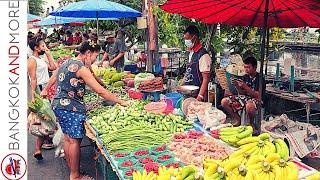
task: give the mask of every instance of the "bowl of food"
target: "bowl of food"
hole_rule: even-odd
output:
[[[187,95],[195,93],[198,89],[199,91],[199,86],[189,85],[182,85],[184,86],[179,86],[178,91],[183,94],[189,94]]]

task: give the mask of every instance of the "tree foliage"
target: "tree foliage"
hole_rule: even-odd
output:
[[[45,3],[45,1],[43,0],[29,0],[28,3],[29,13],[35,15],[41,15],[44,11],[43,6]]]

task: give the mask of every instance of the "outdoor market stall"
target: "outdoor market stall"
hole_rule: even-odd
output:
[[[112,168],[120,179],[169,179],[173,176],[177,179],[197,179],[202,177],[206,179],[220,179],[225,178],[236,179],[259,175],[256,169],[262,168],[268,178],[263,179],[272,179],[276,176],[280,176],[281,171],[292,179],[302,179],[318,171],[302,163],[296,158],[289,157],[289,150],[285,142],[280,138],[272,138],[267,132],[253,138],[251,126],[227,127],[219,123],[213,124],[206,124],[207,120],[202,116],[208,116],[207,119],[217,118],[217,122],[225,117],[204,103],[189,98],[184,100],[180,107],[184,115],[180,116],[166,113],[167,102],[153,102],[141,100],[132,100],[125,91],[120,88],[109,87],[111,91],[119,93],[121,97],[130,101],[130,107],[110,106],[103,106],[97,95],[91,94],[86,95],[86,102],[90,104],[100,101],[95,107],[90,107],[86,124],[87,135],[96,143],[103,156],[110,164]],[[114,78],[101,72],[97,74],[116,80]],[[129,75],[122,75],[123,80]],[[290,175],[288,171],[294,172]]]

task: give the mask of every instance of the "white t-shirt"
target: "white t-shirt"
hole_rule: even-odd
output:
[[[205,54],[200,58],[199,63],[199,68],[200,72],[210,72],[211,64],[211,59],[209,55],[210,54]],[[191,62],[192,56],[194,52],[192,51],[190,51],[189,56],[189,63]]]
[[[49,80],[48,64],[46,63],[44,59],[38,58],[34,56],[29,57],[32,58],[36,60],[36,67],[37,65],[36,71],[37,85],[42,85],[46,84]]]

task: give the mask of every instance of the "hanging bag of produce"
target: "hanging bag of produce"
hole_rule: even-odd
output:
[[[54,122],[55,124],[56,120],[56,117],[51,107],[51,105],[48,99],[46,99],[42,98],[39,94],[36,94],[35,96],[35,100],[32,104],[32,102],[28,102],[28,106],[31,111],[37,114],[43,118],[43,119]]]
[[[56,129],[56,124],[52,123],[48,122],[50,121],[45,120],[40,116],[37,114],[33,112],[31,112],[28,117],[28,130],[30,133],[31,134],[35,136],[42,137],[54,134],[54,133]]]

